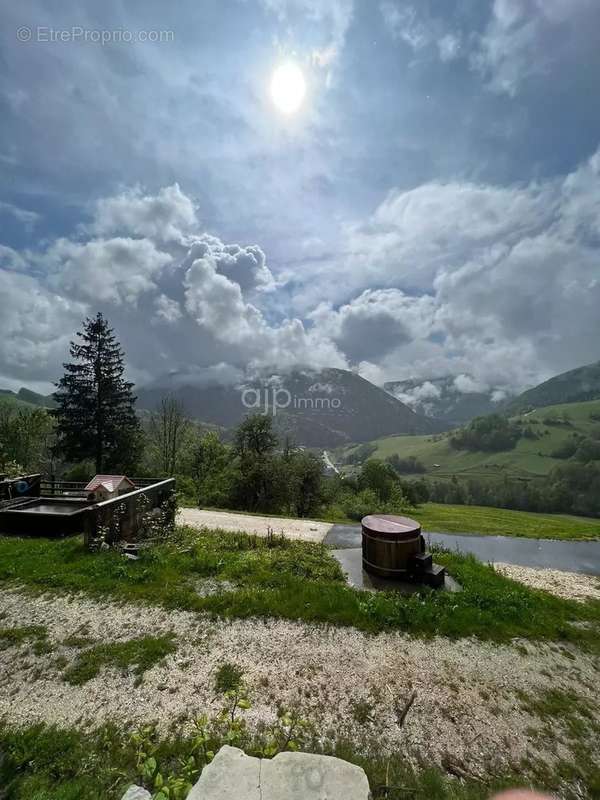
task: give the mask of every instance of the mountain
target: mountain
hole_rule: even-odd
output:
[[[29,408],[33,407],[54,408],[56,404],[52,395],[43,395],[23,387],[16,393],[11,390],[4,389],[0,389],[0,402],[11,405],[15,407]]]
[[[275,426],[283,434],[289,434],[297,444],[312,447],[333,447],[352,442],[361,442],[387,435],[404,433],[425,434],[447,429],[445,424],[418,414],[388,393],[353,372],[333,368],[320,371],[296,371],[284,376],[271,376],[268,380],[252,381],[237,386],[177,384],[177,376],[169,376],[151,387],[136,388],[138,408],[150,410],[156,408],[165,394],[172,393],[180,400],[187,415],[198,420],[228,428],[235,426],[249,413],[260,411],[274,413]]]
[[[384,389],[418,413],[446,422],[448,426],[464,424],[475,417],[495,413],[500,409],[504,394],[495,389],[484,391],[479,390],[474,380],[469,375],[446,376],[424,380],[389,381],[384,384]]]
[[[506,407],[506,412],[515,413],[541,407],[563,403],[568,403],[593,400],[600,398],[600,361],[592,364],[580,367],[558,375],[524,392],[509,403]]]

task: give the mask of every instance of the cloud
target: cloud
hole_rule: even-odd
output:
[[[286,282],[274,278],[260,245],[229,243],[203,230],[195,217],[165,211],[164,197],[175,199],[175,208],[192,208],[191,200],[180,190],[147,194],[126,190],[97,203],[92,221],[78,228],[74,238],[61,237],[35,250],[0,249],[1,273],[10,306],[7,337],[23,339],[18,347],[0,352],[0,374],[12,380],[18,375],[57,374],[66,353],[66,337],[75,331],[80,318],[101,308],[121,332],[134,376],[148,382],[163,374],[219,376],[271,370],[279,374],[293,368],[352,367],[373,381],[421,379],[421,392],[432,391],[428,379],[454,374],[456,391],[510,391],[536,382],[577,363],[591,362],[598,357],[600,288],[598,257],[600,206],[600,151],[562,178],[503,186],[465,181],[428,182],[409,190],[393,189],[364,221],[343,226],[348,255],[338,262],[326,254],[322,282],[310,272],[290,271]],[[292,292],[316,285],[330,297],[309,305],[302,316],[286,312]],[[46,322],[26,329],[20,321],[34,316]]]
[[[93,232],[102,236],[113,234],[132,236],[147,237],[163,242],[183,242],[186,233],[197,230],[198,222],[192,200],[181,191],[180,186],[176,183],[161,189],[154,195],[144,194],[140,186],[127,190],[116,196],[101,199],[97,202],[93,223],[90,228]]]
[[[239,285],[243,292],[248,292],[252,290],[269,290],[274,288],[275,282],[272,274],[266,263],[266,258],[264,253],[258,245],[241,246],[237,244],[225,244],[218,238],[208,234],[192,237],[193,243],[183,264],[190,263],[199,258],[210,257],[216,271]]]
[[[51,283],[56,289],[87,301],[135,304],[140,295],[156,288],[156,279],[165,266],[171,262],[171,256],[158,250],[153,242],[146,239],[134,239],[118,237],[111,239],[97,239],[81,243],[62,238],[56,241],[41,258],[51,270]]]
[[[471,65],[485,77],[491,90],[515,97],[524,82],[532,78],[539,78],[547,75],[560,64],[577,58],[588,37],[594,37],[600,20],[598,5],[594,0],[494,0],[491,18],[483,34],[476,38],[477,44],[471,55]]]
[[[441,394],[441,389],[430,381],[426,380],[421,384],[403,389],[399,387],[392,392],[396,398],[407,405],[414,410],[422,411],[429,414],[432,404],[427,402],[440,398]]]
[[[332,339],[352,363],[379,361],[388,353],[415,339],[427,337],[432,332],[434,307],[430,296],[410,297],[398,289],[366,290],[349,302],[335,309],[329,304],[321,304],[309,315],[317,329],[324,335]]]
[[[163,294],[162,294],[155,298],[154,303],[156,311],[156,316],[158,320],[161,320],[167,323],[174,323],[181,319],[182,313],[179,303]]]
[[[23,381],[53,381],[57,374],[57,367],[67,354],[69,340],[85,313],[85,306],[77,302],[45,289],[36,278],[24,274],[0,270],[0,295],[2,299],[2,313],[0,317],[0,375]]]
[[[26,262],[22,255],[12,248],[4,245],[0,245],[0,269],[15,271],[22,270],[25,268]]]
[[[453,383],[454,388],[461,394],[483,393],[489,389],[489,388],[484,382],[474,379],[473,376],[463,373],[455,377]]]
[[[398,309],[392,313],[397,325],[386,330],[374,321],[373,335],[381,354],[376,359],[358,335],[356,355],[377,362],[380,373],[388,379],[467,373],[485,386],[522,388],[576,364],[598,359],[600,284],[598,257],[600,206],[600,151],[563,178],[521,185],[499,186],[462,182],[428,183],[408,191],[392,191],[367,221],[347,229],[349,255],[339,266],[330,283],[354,294],[366,285],[388,285]],[[334,315],[336,327],[328,331],[344,352],[344,319],[366,314],[364,299],[343,304]],[[374,310],[385,317],[387,302],[378,294]],[[353,339],[350,321],[346,330],[349,358]],[[408,339],[400,334],[402,329],[415,332]],[[367,298],[374,290],[363,289]]]
[[[317,44],[312,51],[312,57],[313,63],[324,68],[330,67],[339,56],[344,46],[347,32],[353,17],[354,5],[353,0],[260,0],[265,9],[276,16],[278,20],[290,29],[294,27],[307,28],[312,32]]]
[[[408,3],[399,4],[390,0],[384,0],[379,7],[384,23],[392,38],[405,44],[415,53],[422,54],[427,48],[431,48],[431,54],[436,56],[444,63],[452,61],[461,56],[461,36],[459,32],[448,30],[448,24],[446,20],[429,15],[422,4],[417,7]]]
[[[21,208],[13,204],[6,202],[0,202],[0,215],[9,215],[13,217],[24,226],[26,230],[31,231],[40,218],[39,213]]]

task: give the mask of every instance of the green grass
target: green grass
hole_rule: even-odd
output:
[[[478,533],[484,535],[502,535],[532,538],[593,540],[600,538],[600,520],[596,520],[566,515],[533,513],[490,507],[426,503],[409,513],[415,517],[426,531],[457,533]]]
[[[590,414],[600,414],[600,400],[565,404],[541,408],[520,417],[532,424],[533,429],[541,436],[537,439],[521,438],[514,449],[497,453],[458,451],[453,449],[448,442],[453,432],[431,436],[418,436],[402,435],[386,437],[373,441],[377,448],[372,458],[385,458],[396,453],[401,457],[415,456],[426,466],[428,476],[446,479],[454,475],[465,478],[489,479],[507,476],[512,477],[532,478],[547,475],[555,466],[566,463],[550,455],[574,433],[579,433],[587,437],[600,434],[600,423],[591,419]],[[570,425],[556,425],[546,424],[545,420],[561,417],[565,412],[570,418]],[[342,457],[361,445],[353,445],[337,451],[336,456]]]
[[[99,644],[84,650],[79,654],[71,665],[64,671],[63,676],[66,681],[73,685],[81,685],[97,676],[103,667],[115,667],[124,671],[131,669],[138,678],[142,677],[145,671],[154,666],[176,650],[172,635],[157,637],[148,636],[119,642],[105,643]]]
[[[517,636],[535,639],[565,640],[596,649],[600,646],[600,603],[576,604],[511,581],[471,557],[445,552],[436,554],[436,560],[443,563],[464,588],[458,594],[425,591],[416,595],[360,592],[346,585],[338,563],[323,545],[278,540],[271,545],[259,537],[183,530],[176,545],[165,544],[144,550],[139,560],[132,562],[113,552],[88,553],[80,540],[38,540],[0,537],[0,580],[26,585],[35,591],[74,591],[170,608],[206,612],[223,617],[247,618],[254,616],[273,617],[355,627],[370,632],[398,629],[416,635],[478,636],[482,639],[505,641]],[[233,582],[235,589],[205,596],[197,590],[204,579]]]
[[[141,770],[133,737],[113,726],[106,726],[90,732],[39,725],[14,729],[3,724],[0,728],[0,785],[7,800],[118,800],[131,783],[142,784],[152,791],[157,784]],[[573,763],[562,763],[557,770],[550,770],[543,761],[524,763],[518,771],[458,779],[435,765],[416,770],[399,751],[387,756],[381,754],[377,743],[363,743],[360,750],[350,741],[336,740],[323,745],[316,739],[305,738],[298,743],[303,751],[334,755],[365,769],[374,798],[387,797],[393,800],[408,797],[417,800],[486,800],[502,789],[517,786],[560,793],[564,800],[581,800],[598,797],[599,773],[592,754],[585,748]],[[153,772],[171,778],[183,777],[183,781],[196,782],[204,763],[194,735],[175,735],[170,738],[159,738],[150,727],[142,735],[145,749],[151,752]],[[262,755],[262,740],[249,734],[243,726],[233,742],[251,755]],[[207,747],[214,752],[230,741],[225,734],[211,733]]]
[[[47,630],[44,626],[32,625],[27,626],[21,626],[4,628],[0,628],[0,651],[27,643],[33,643],[34,652],[39,655],[46,652],[49,652],[51,648],[47,639]]]
[[[429,502],[407,511],[406,514],[421,523],[424,531],[448,533],[467,533],[485,535],[499,535],[529,538],[572,540],[600,540],[600,520],[568,515],[527,512],[484,506],[445,504]],[[335,512],[327,521],[343,524],[357,525],[357,522]]]

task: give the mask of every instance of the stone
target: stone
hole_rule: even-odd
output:
[[[297,752],[285,752],[277,755],[271,760],[262,760],[261,778],[260,783],[262,800],[369,800],[369,785],[365,772],[359,767],[334,757]]]
[[[188,800],[261,800],[260,787],[260,779],[261,759],[248,756],[240,749],[225,745],[219,750],[210,764],[203,769],[201,776],[188,795]]]
[[[137,785],[131,785],[127,790],[123,796],[121,800],[151,800],[151,794],[145,789]]]
[[[272,759],[261,759],[248,756],[240,749],[225,745],[220,749],[211,763],[204,770],[188,796],[188,800],[369,800],[369,787],[367,777],[361,768],[334,757],[295,752],[280,753]]]

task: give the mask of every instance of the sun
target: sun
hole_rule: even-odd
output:
[[[287,62],[277,67],[273,73],[270,86],[271,97],[278,110],[286,114],[292,114],[298,111],[304,99],[306,91],[306,84],[304,76],[300,68],[294,62]]]

